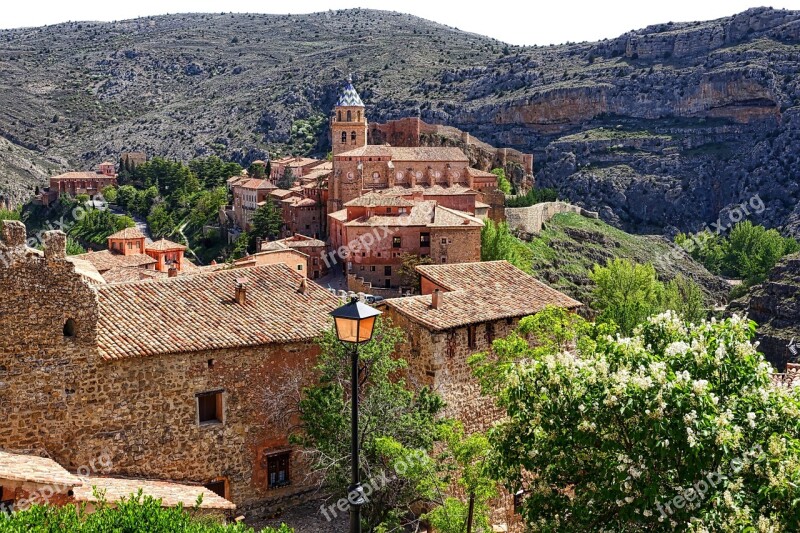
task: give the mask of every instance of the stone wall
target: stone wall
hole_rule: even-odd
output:
[[[0,361],[0,412],[4,412],[4,423],[0,425],[0,450],[47,455],[71,471],[108,453],[113,464],[109,474],[203,484],[220,478],[228,481],[230,498],[242,512],[275,510],[309,491],[314,484],[298,454],[291,455],[290,486],[274,490],[267,489],[266,453],[289,448],[285,426],[272,421],[274,398],[283,394],[284,376],[291,372],[309,375],[319,350],[314,343],[296,343],[180,353],[151,357],[106,361],[99,356],[96,346],[98,312],[96,293],[63,256],[63,240],[47,241],[44,256],[24,248],[24,225],[6,222],[0,247]],[[223,423],[198,424],[196,394],[222,390],[224,406]]]
[[[580,207],[564,202],[543,202],[529,207],[519,208],[506,208],[505,211],[506,220],[510,229],[523,233],[538,235],[542,228],[543,224],[553,218],[556,214],[563,213],[577,213],[590,218],[599,218],[596,212],[588,211]]]
[[[430,231],[430,256],[434,263],[463,263],[480,261],[481,255],[481,227],[468,228],[458,227],[443,227],[431,226]]]

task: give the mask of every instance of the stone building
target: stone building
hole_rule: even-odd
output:
[[[365,282],[373,288],[394,289],[404,284],[400,272],[404,253],[429,258],[436,263],[456,263],[480,261],[481,233],[484,223],[472,214],[445,207],[432,200],[411,199],[376,193],[368,193],[345,204],[345,208],[329,216],[330,233],[332,249],[348,248],[347,263],[346,267],[348,275],[358,279],[348,280],[361,291]]]
[[[266,201],[270,199],[270,193],[278,188],[268,179],[260,179],[235,177],[235,180],[229,182],[233,195],[233,214],[236,227],[248,232],[251,227],[251,222],[255,212],[259,207],[264,205]]]
[[[415,387],[427,386],[441,395],[446,404],[443,416],[460,419],[468,433],[486,430],[504,415],[491,398],[484,397],[467,361],[471,355],[490,350],[493,340],[508,336],[517,326],[521,318],[537,313],[549,305],[575,310],[580,303],[538,281],[505,261],[422,266],[416,267],[421,276],[422,296],[387,299],[379,304],[393,324],[405,332],[408,340],[397,353],[409,363],[407,380]],[[492,503],[492,522],[500,527],[497,531],[523,531],[518,517],[515,513],[513,496],[502,492]]]
[[[308,174],[324,161],[313,158],[296,156],[287,157],[271,161],[271,178],[273,182],[282,179],[286,176],[288,168],[290,174],[294,179],[298,179]]]
[[[233,502],[244,512],[269,509],[303,497],[313,484],[301,458],[289,445],[285,429],[270,423],[272,398],[281,393],[285,372],[310,371],[319,351],[313,339],[328,327],[328,313],[340,304],[335,297],[284,264],[219,270],[187,276],[114,284],[92,284],[65,255],[66,237],[61,231],[44,234],[44,253],[25,247],[26,229],[20,222],[5,221],[0,242],[0,368],[0,409],[5,419],[0,428],[0,449],[8,452],[48,456],[70,472],[106,453],[114,466],[107,476],[161,480],[173,483],[204,485]]]
[[[99,165],[97,171],[67,172],[50,178],[49,186],[42,191],[37,199],[44,205],[49,205],[55,202],[63,194],[75,197],[81,194],[86,194],[93,200],[106,186],[117,185],[117,177],[113,163],[105,162]]]
[[[295,234],[290,237],[279,240],[261,243],[261,251],[294,250],[302,253],[306,256],[308,277],[312,279],[317,279],[324,276],[328,273],[328,268],[327,264],[324,260],[327,246],[324,241],[300,234]]]

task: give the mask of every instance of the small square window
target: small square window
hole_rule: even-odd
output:
[[[214,493],[223,498],[226,498],[226,482],[223,478],[223,480],[214,481],[204,485],[204,487]]]
[[[393,241],[392,246],[393,244],[393,248],[401,248],[401,244],[402,242],[401,237],[397,236],[395,236],[394,238],[393,236]]]
[[[200,425],[209,424],[218,424],[223,423],[223,391],[215,391],[213,392],[202,393],[197,395],[198,421]]]
[[[298,264],[297,266],[297,270],[300,271],[304,270],[303,269],[303,265],[302,264]]]
[[[446,238],[442,238],[441,240],[441,244],[447,244],[447,240]]]
[[[444,255],[443,257],[442,255],[440,263],[441,262],[443,264],[447,263],[447,259]]]
[[[289,473],[290,459],[290,451],[268,456],[267,459],[268,483],[268,489],[277,488],[289,485],[290,481]]]
[[[375,266],[370,266],[370,271],[375,272],[376,268]]]

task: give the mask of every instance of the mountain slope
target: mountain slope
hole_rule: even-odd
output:
[[[767,208],[750,216],[755,222],[785,228],[786,233],[800,234],[800,83],[800,12],[760,8],[715,21],[657,25],[599,42],[542,47],[515,47],[403,14],[355,9],[306,15],[174,15],[111,23],[72,23],[40,28],[0,31],[0,134],[19,144],[69,160],[72,166],[88,166],[128,148],[181,158],[216,152],[246,163],[284,145],[303,145],[291,136],[293,122],[328,112],[343,78],[352,71],[372,121],[419,114],[427,121],[454,125],[492,144],[535,152],[538,183],[559,188],[562,197],[600,213],[606,221],[630,231],[654,233],[694,230],[717,220],[721,212],[758,194]],[[311,151],[325,152],[324,126],[321,140]]]

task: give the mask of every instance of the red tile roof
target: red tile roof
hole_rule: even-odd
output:
[[[277,189],[277,186],[272,183],[266,179],[251,179],[244,182],[239,185],[239,186],[246,189],[260,190],[267,189]]]
[[[67,172],[50,178],[52,181],[53,179],[60,180],[72,180],[103,178],[113,178],[116,176],[109,176],[102,173],[98,171],[73,171],[71,172]]]
[[[348,207],[413,207],[416,202],[395,195],[383,194],[376,192],[370,192],[347,202],[343,206]]]
[[[104,359],[111,359],[310,340],[317,336],[328,327],[328,313],[340,304],[336,298],[318,284],[308,283],[304,295],[297,290],[304,277],[285,265],[281,264],[239,269],[223,270],[142,282],[123,283],[94,287],[98,294],[99,310],[97,333],[99,353]],[[242,306],[234,302],[237,278],[248,278],[246,303]]]
[[[146,238],[144,234],[136,227],[129,227],[112,234],[107,239],[139,239]]]
[[[474,177],[491,178],[497,179],[496,175],[492,173],[470,167],[468,167],[466,172]]]
[[[395,147],[383,145],[368,145],[340,153],[335,157],[389,157],[393,161],[416,161],[423,162],[427,161],[462,162],[469,162],[468,158],[461,149],[454,147]]]
[[[516,318],[537,313],[549,305],[573,309],[583,304],[544,284],[505,261],[469,263],[437,265],[423,265],[416,267],[421,275],[449,291],[440,294],[440,304],[438,309],[431,309],[431,295],[387,299],[383,303],[401,314],[433,331],[440,331],[477,323],[487,322],[508,318]]]
[[[79,260],[83,260],[93,265],[101,274],[115,268],[143,268],[149,265],[154,264],[158,261],[144,254],[139,254],[125,255],[114,253],[108,250],[102,250],[102,251],[86,253],[77,255],[71,257]]]
[[[43,484],[64,487],[64,492],[71,488],[81,485],[81,480],[70,473],[52,459],[31,455],[16,454],[0,451],[0,480],[5,480]]]
[[[198,508],[205,509],[234,510],[236,505],[202,486],[152,480],[118,478],[112,477],[81,477],[82,485],[74,490],[75,500],[79,502],[90,502],[95,503],[99,501],[94,494],[94,487],[104,494],[104,500],[108,503],[116,503],[135,494],[141,489],[144,495],[150,496],[161,501],[161,507],[177,507],[180,503],[185,508],[192,508],[196,503],[198,496],[202,495],[202,502]]]
[[[146,245],[146,250],[159,251],[168,251],[185,250],[188,248],[185,246],[168,240],[163,237],[162,239]]]

